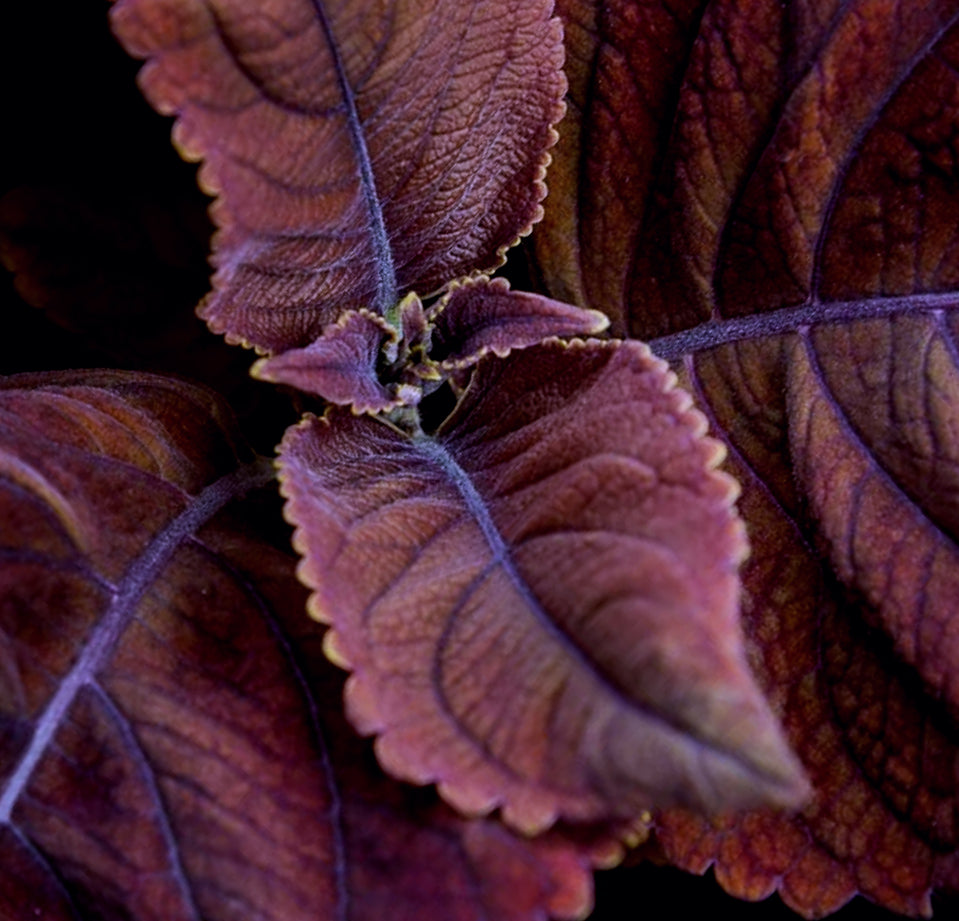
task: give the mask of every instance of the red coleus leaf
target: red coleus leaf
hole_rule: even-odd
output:
[[[730,892],[755,899],[777,890],[807,916],[829,913],[858,891],[899,912],[926,914],[932,888],[959,888],[959,674],[957,462],[959,451],[959,357],[955,287],[959,277],[956,223],[959,189],[955,140],[959,123],[959,4],[859,2],[842,5],[690,2],[666,7],[637,0],[596,3],[564,0],[572,102],[536,255],[551,289],[611,313],[613,330],[649,338],[654,351],[671,360],[730,450],[727,468],[743,482],[741,506],[756,551],[744,569],[744,614],[751,660],[815,786],[815,797],[797,818],[759,814],[709,823],[673,812],[659,818],[660,839],[672,861],[700,872],[711,864]]]
[[[435,782],[446,799],[470,814],[501,806],[506,821],[530,833],[562,817],[581,821],[629,817],[654,802],[679,801],[705,808],[761,802],[796,803],[805,785],[745,665],[738,624],[737,566],[746,550],[733,510],[734,481],[713,471],[722,454],[666,368],[637,343],[553,343],[480,364],[465,396],[435,438],[412,437],[382,422],[333,410],[290,430],[280,449],[281,478],[315,616],[331,625],[328,653],[353,671],[347,687],[347,710],[361,731],[378,734],[377,753],[390,771],[418,783]]]
[[[337,322],[326,329],[321,337],[303,349],[292,349],[271,358],[260,360],[253,365],[252,374],[261,379],[289,385],[305,392],[314,393],[333,403],[353,407],[356,412],[384,412],[403,404],[403,394],[396,385],[385,386],[379,379],[379,367],[382,362],[382,351],[386,342],[395,342],[395,331],[381,317],[368,311],[350,311],[344,313]]]
[[[287,384],[362,413],[386,413],[402,405],[413,406],[421,401],[424,383],[435,388],[444,380],[471,368],[489,352],[503,358],[512,350],[526,348],[553,337],[600,333],[608,324],[606,316],[536,295],[511,291],[506,281],[482,279],[454,283],[450,291],[427,316],[417,295],[411,293],[400,303],[396,328],[371,311],[347,311],[321,337],[303,349],[292,349],[255,363],[251,373],[262,379]]]
[[[432,316],[433,326],[431,356],[445,370],[452,371],[472,366],[489,353],[505,358],[510,351],[536,345],[551,337],[565,338],[599,334],[608,327],[608,318],[598,311],[588,311],[535,294],[510,290],[506,280],[481,278],[452,285],[449,293],[439,302]]]
[[[214,291],[201,311],[214,330],[272,352],[309,344],[346,309],[368,309],[384,316],[410,288],[426,295],[456,277],[500,264],[503,253],[539,217],[547,149],[556,138],[551,126],[562,114],[562,34],[546,0],[407,0],[386,4],[322,4],[308,0],[285,0],[264,10],[243,0],[120,0],[113,9],[113,29],[130,52],[149,59],[140,79],[144,91],[158,110],[179,116],[174,136],[184,155],[205,161],[200,174],[205,188],[217,194]]]
[[[322,628],[303,616],[304,593],[293,576],[293,560],[262,538],[257,503],[235,501],[271,476],[270,466],[245,457],[227,411],[210,393],[180,382],[135,373],[79,373],[11,377],[0,382],[0,777],[0,912],[11,920],[121,917],[151,919],[259,917],[287,921],[333,917],[357,919],[392,918],[498,918],[521,921],[581,916],[590,904],[589,846],[556,834],[533,843],[517,839],[496,823],[459,818],[432,796],[385,779],[339,713],[340,683],[322,654]]]

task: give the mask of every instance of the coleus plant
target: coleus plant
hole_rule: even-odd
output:
[[[589,872],[648,837],[645,853],[699,873],[711,864],[730,893],[754,900],[775,891],[807,917],[832,912],[857,892],[903,914],[925,914],[934,887],[955,888],[954,600],[954,244],[954,83],[950,62],[957,5],[562,3],[569,110],[563,120],[563,32],[548,3],[119,0],[111,22],[126,49],[148,60],[140,84],[157,109],[177,116],[175,139],[215,198],[214,285],[200,312],[214,330],[263,353],[253,371],[315,406],[283,436],[277,463],[305,592],[268,516],[272,465],[250,454],[222,399],[182,380],[139,372],[61,372],[7,378],[2,402],[3,855],[0,897],[10,918],[143,917],[575,917],[589,910]],[[5,256],[27,296],[83,329],[85,304],[63,305],[30,233],[43,200],[24,192],[4,201]],[[541,214],[547,159],[551,191],[531,255],[538,291],[520,292],[486,276]],[[391,776],[437,787],[444,801],[385,777],[343,718],[341,685],[327,658],[348,669],[345,709]]]

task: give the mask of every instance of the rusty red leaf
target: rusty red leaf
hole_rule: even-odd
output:
[[[285,0],[264,10],[241,0],[119,0],[113,10],[113,28],[129,52],[149,59],[140,76],[145,94],[161,112],[178,115],[174,138],[186,157],[205,160],[200,179],[216,200],[215,289],[201,311],[213,329],[269,352],[307,346],[345,309],[369,309],[386,316],[409,289],[427,295],[456,277],[500,265],[504,252],[539,218],[547,151],[556,137],[551,126],[562,115],[562,35],[547,0],[402,0],[387,4],[323,4],[309,0]]]
[[[409,435],[381,421],[332,410],[322,419],[310,417],[286,435],[280,451],[281,479],[314,615],[333,626],[327,642],[330,657],[352,670],[347,696],[348,713],[361,732],[376,734],[379,759],[392,772],[419,783],[435,782],[446,799],[469,814],[501,807],[507,822],[527,832],[542,830],[560,817],[585,821],[629,817],[654,803],[685,802],[704,809],[758,802],[794,803],[803,795],[804,783],[749,675],[740,642],[736,569],[746,549],[733,509],[734,482],[713,470],[723,455],[665,366],[637,343],[554,342],[481,363],[462,401],[434,438]]]
[[[517,839],[496,823],[463,820],[430,796],[384,778],[339,714],[340,682],[322,656],[322,628],[303,616],[304,593],[293,576],[294,560],[261,537],[257,502],[237,503],[244,492],[271,479],[271,466],[248,456],[225,407],[207,391],[176,381],[137,373],[81,372],[22,376],[0,380],[0,816],[0,909],[12,921],[122,917],[139,921],[253,916],[282,921],[336,917],[370,921],[385,914],[408,921],[430,917],[524,921],[581,916],[589,907],[591,845],[558,835],[533,843]]]
[[[744,617],[751,663],[813,781],[817,794],[799,817],[759,814],[709,823],[673,812],[659,819],[659,834],[670,860],[701,873],[710,864],[728,891],[753,900],[776,890],[799,912],[816,917],[834,910],[857,892],[901,913],[927,914],[934,888],[959,889],[959,619],[959,505],[959,340],[957,336],[959,137],[959,6],[956,2],[732,3],[560,0],[567,36],[571,101],[536,254],[551,290],[610,313],[613,330],[649,339],[654,352],[671,360],[730,452],[726,468],[744,483],[741,506],[756,551],[744,569]]]

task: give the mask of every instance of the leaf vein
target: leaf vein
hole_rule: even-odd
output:
[[[113,596],[111,603],[80,654],[37,720],[30,740],[10,774],[0,797],[0,824],[9,824],[16,802],[27,786],[40,760],[81,689],[93,681],[100,668],[108,661],[120,637],[134,615],[136,607],[154,579],[158,577],[180,545],[227,503],[248,490],[267,483],[273,476],[272,466],[259,459],[217,480],[194,497],[179,514],[164,527],[130,565]]]

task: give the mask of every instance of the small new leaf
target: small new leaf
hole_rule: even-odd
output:
[[[332,403],[351,407],[356,413],[385,413],[399,406],[415,404],[419,401],[420,391],[413,384],[381,384],[381,372],[386,360],[385,351],[396,344],[397,333],[384,319],[368,311],[348,311],[335,323],[325,329],[323,335],[312,344],[302,349],[292,349],[254,363],[250,373],[260,379],[288,385],[319,396]]]
[[[603,332],[609,325],[608,317],[599,311],[583,309],[536,294],[510,290],[509,283],[502,279],[479,278],[455,283],[430,314],[433,326],[431,358],[447,371],[462,370],[476,364],[484,355],[492,354],[502,358],[515,349],[527,348],[554,337],[563,338],[590,336]]]

